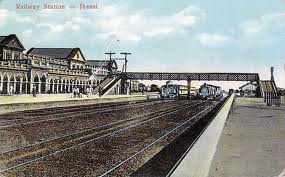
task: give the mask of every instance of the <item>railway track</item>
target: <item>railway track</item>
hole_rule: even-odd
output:
[[[173,107],[166,106],[163,110],[158,110],[152,111],[145,113],[133,116],[127,117],[113,121],[109,123],[90,128],[85,128],[85,129],[66,134],[65,134],[62,136],[58,136],[54,138],[48,139],[47,140],[35,143],[29,145],[14,149],[5,152],[1,152],[0,155],[14,151],[19,151],[19,150],[24,148],[28,148],[32,146],[38,145],[51,141],[58,139],[65,138],[73,135],[85,133],[85,134],[91,131],[98,130],[105,128],[109,126],[113,126],[124,123],[124,122],[131,121],[148,116],[156,114],[165,111],[169,111],[167,110],[172,109],[170,110],[178,108],[181,106],[189,105],[189,103],[183,103],[183,102]],[[199,103],[197,102],[192,102],[193,105]]]
[[[147,103],[152,102],[150,103],[159,102],[169,102],[174,100],[165,100],[151,99],[153,100],[148,100],[130,101],[116,102],[106,103],[102,103],[83,105],[74,106],[62,107],[47,108],[43,109],[27,110],[9,113],[5,113],[0,115],[0,118],[3,119],[13,119],[22,118],[18,116],[19,112],[21,115],[30,116],[38,116],[52,114],[62,113],[69,112],[74,112],[82,110],[99,109],[111,107],[114,107],[126,105],[143,103]]]
[[[36,161],[64,151],[84,145],[88,143],[104,137],[112,135],[125,130],[162,117],[186,109],[203,103],[197,103],[195,104],[188,104],[176,106],[171,109],[162,110],[158,111],[145,115],[133,117],[129,119],[117,122],[107,125],[86,130],[72,134],[64,136],[50,140],[37,144],[31,145],[26,147],[3,153],[0,156],[0,168],[5,170],[1,170],[0,172],[4,172]]]
[[[79,149],[83,147],[89,146],[98,140],[109,139],[131,129],[136,129],[144,127],[151,122],[160,121],[167,121],[163,119],[167,119],[171,120],[175,118],[170,116],[178,115],[186,111],[191,112],[195,115],[187,119],[182,123],[180,122],[173,128],[156,140],[146,146],[135,154],[131,155],[122,162],[128,162],[146,149],[151,146],[152,146],[168,135],[187,123],[185,122],[190,122],[196,117],[203,113],[200,111],[196,115],[194,109],[188,109],[191,108],[197,107],[200,105],[204,105],[204,108],[206,103],[198,103],[187,105],[175,107],[171,109],[163,110],[140,117],[134,117],[130,119],[95,129],[89,131],[83,132],[69,136],[64,137],[33,146],[27,147],[22,149],[18,149],[18,152],[16,153],[12,151],[2,154],[0,159],[1,173],[12,171],[19,168],[23,169],[31,164],[38,162],[40,163],[45,160],[66,152],[67,151],[73,151]],[[99,174],[104,176],[111,173],[126,163],[118,163],[120,164],[112,165],[113,167]],[[210,109],[214,105],[209,105],[205,109]]]
[[[147,114],[161,109],[165,109],[193,102],[185,101],[178,102],[163,102],[155,104],[151,104],[146,106],[134,107],[126,109],[122,109],[117,111],[111,111],[104,113],[99,114],[95,113],[91,115],[85,115],[83,112],[80,116],[76,116],[73,114],[71,114],[72,117],[68,119],[63,119],[45,122],[39,122],[31,124],[20,124],[17,126],[12,127],[8,127],[4,129],[0,129],[0,135],[1,133],[0,141],[2,142],[0,145],[0,153],[27,146],[40,143],[44,141],[79,132],[108,124],[130,118],[135,116]]]
[[[190,150],[202,134],[207,128],[211,123],[214,118],[223,106],[227,99],[225,99],[220,101],[214,109],[213,109],[204,116],[199,119],[195,124],[189,128],[176,138],[158,153],[143,165],[136,170],[135,172],[130,175],[131,177],[152,176],[161,176],[170,177],[174,171]]]
[[[168,136],[173,133],[177,130],[183,126],[187,124],[197,117],[203,114],[212,108],[213,107],[209,106],[202,111],[186,120],[167,132],[150,143],[146,145],[141,149],[135,153],[133,154],[129,157],[118,163],[114,165],[115,166],[109,169],[105,172],[97,176],[102,177],[109,176],[113,176],[115,171],[121,167],[125,165],[130,161],[135,158],[142,153],[147,150],[151,147],[158,143]]]
[[[144,103],[144,102],[137,103],[125,104],[117,106],[113,105],[101,106],[96,107],[92,106],[85,108],[80,106],[79,108],[63,108],[63,110],[58,111],[54,113],[49,111],[42,110],[42,112],[36,114],[28,115],[24,114],[21,112],[17,113],[13,113],[5,115],[0,115],[0,129],[4,129],[5,128],[19,126],[29,124],[44,122],[66,119],[77,117],[83,114],[86,116],[87,115],[91,115],[100,113],[104,113],[130,108],[134,108],[153,105],[156,104],[167,103],[171,101],[169,100],[165,101],[158,101],[148,102]]]

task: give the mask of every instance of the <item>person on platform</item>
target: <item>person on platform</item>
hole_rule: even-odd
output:
[[[87,97],[89,98],[91,95],[91,88],[88,86],[86,90]]]
[[[36,90],[33,86],[32,93],[33,97],[36,97]]]
[[[73,98],[76,98],[76,87],[74,86],[72,91],[73,93]]]
[[[93,95],[93,91],[94,91],[92,87],[90,87],[90,95]]]
[[[143,96],[144,94],[144,87],[140,87],[140,89],[142,93]]]
[[[76,94],[79,99],[80,96],[80,90],[78,86],[76,89]]]
[[[9,88],[8,95],[13,95],[14,89],[13,85],[11,84]]]

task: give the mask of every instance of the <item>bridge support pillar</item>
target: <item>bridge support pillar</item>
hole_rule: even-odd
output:
[[[121,80],[121,87],[120,94],[127,94],[127,89],[126,91],[127,87],[127,79],[124,75]]]
[[[129,83],[129,95],[131,95],[132,89],[132,80],[130,78]]]
[[[124,94],[125,86],[125,80],[123,78],[121,81],[120,94]]]
[[[191,90],[191,80],[187,80],[187,85],[188,89],[187,87],[188,95],[188,99],[190,99],[190,95],[191,93],[190,94]]]
[[[258,97],[263,98],[264,96],[264,91],[262,87],[261,82],[259,79],[258,81],[255,82],[257,82],[256,93],[256,97]]]

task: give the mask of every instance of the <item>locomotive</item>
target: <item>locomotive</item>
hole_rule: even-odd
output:
[[[224,96],[221,93],[221,87],[217,86],[216,86],[209,84],[204,83],[204,84],[200,86],[199,92],[199,96],[201,99],[205,99],[218,100],[222,98]]]
[[[194,87],[190,87],[190,89],[187,85],[183,85],[173,84],[172,81],[167,81],[166,84],[161,87],[161,98],[179,98],[192,97],[196,96],[196,88]],[[189,94],[191,95],[188,95]]]
[[[164,84],[161,88],[161,98],[179,98],[185,96],[189,95],[188,94],[188,87],[184,85],[180,85],[174,84],[170,81],[169,81],[165,83],[167,84],[165,86]]]

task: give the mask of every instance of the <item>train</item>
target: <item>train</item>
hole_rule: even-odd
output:
[[[167,81],[166,84],[161,87],[161,98],[171,98],[171,99],[175,98],[179,98],[183,97],[188,96],[188,87],[186,85],[182,85],[174,84],[170,81]]]
[[[199,91],[198,97],[201,99],[208,100],[220,100],[223,96],[221,92],[221,87],[209,84],[204,83],[204,84],[200,86]]]
[[[184,85],[173,84],[171,81],[167,81],[166,84],[161,87],[161,98],[168,98],[173,99],[177,98],[188,97],[189,99],[189,96],[194,99],[211,100],[220,100],[223,96],[221,92],[221,88],[219,86],[215,86],[210,84],[203,83],[205,84],[201,85],[199,89],[197,91],[195,87],[191,87],[188,93],[188,86]],[[190,94],[190,95],[187,94],[191,93]]]
[[[189,87],[186,85],[181,85],[175,84],[171,81],[167,81],[166,84],[161,87],[161,98],[169,98],[173,99],[174,98],[185,98],[191,96],[189,97],[194,97],[196,94],[196,88],[194,87],[190,87],[190,90]],[[189,94],[190,92],[190,96]]]

